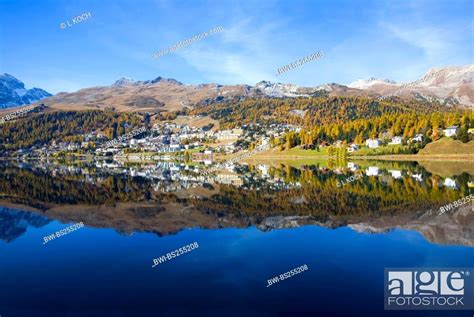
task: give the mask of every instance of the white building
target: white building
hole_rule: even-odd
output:
[[[395,179],[397,179],[402,178],[402,174],[401,171],[397,170],[390,170],[387,172],[391,173],[391,176]]]
[[[216,181],[218,181],[220,183],[239,186],[243,185],[243,180],[240,175],[230,172],[221,172],[216,175]]]
[[[416,134],[415,137],[414,137],[410,140],[413,142],[422,142],[423,136],[422,134]]]
[[[397,145],[398,144],[402,144],[402,137],[400,136],[395,136],[395,138],[394,136],[389,144]]]
[[[178,151],[181,147],[181,145],[179,144],[171,144],[169,147],[169,148],[171,152]]]
[[[263,176],[267,176],[269,173],[269,167],[268,165],[260,164],[257,166],[260,171],[261,172]]]
[[[372,148],[378,148],[379,146],[379,140],[377,139],[367,139],[365,143],[367,147]]]
[[[454,136],[455,135],[456,135],[458,128],[457,126],[451,126],[443,130],[445,136],[450,137]]]
[[[379,173],[379,168],[374,166],[370,166],[370,168],[369,166],[367,170],[366,168],[366,175],[369,176],[377,176]]]
[[[216,133],[216,136],[218,140],[232,140],[237,139],[243,134],[243,130],[241,129],[235,129],[231,130],[223,130]]]
[[[450,178],[446,178],[444,181],[444,186],[451,188],[457,188],[457,184],[456,181]]]

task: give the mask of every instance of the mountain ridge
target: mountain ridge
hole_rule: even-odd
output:
[[[407,83],[397,83],[388,79],[380,79],[358,80],[348,85],[333,83],[324,84],[313,87],[304,87],[289,83],[274,83],[270,81],[261,81],[252,86],[242,84],[238,85],[224,85],[213,83],[195,85],[182,83],[173,78],[165,78],[160,76],[152,80],[137,81],[127,78],[120,78],[113,85],[85,88],[73,93],[60,93],[42,101],[54,109],[63,110],[108,109],[119,111],[141,111],[150,112],[173,111],[181,110],[185,107],[192,107],[230,101],[237,101],[249,98],[291,98],[308,97],[324,95],[330,96],[345,96],[364,97],[384,99],[391,98],[398,98],[404,100],[418,100],[438,102],[449,107],[457,105],[469,107],[474,107],[474,94],[472,86],[474,71],[474,65],[432,68],[420,79]]]
[[[3,73],[5,74],[0,75],[0,109],[5,109],[14,107],[18,106],[27,105],[43,99],[52,95],[44,90],[39,88],[26,89],[24,83],[8,73]]]
[[[398,97],[402,99],[425,99],[429,101],[438,101],[450,105],[459,104],[474,107],[474,95],[472,87],[474,76],[474,65],[467,65],[465,66],[457,66],[435,67],[429,69],[424,76],[412,82],[398,83],[391,81],[385,82],[382,80],[371,81],[371,79],[367,80],[358,80],[348,85],[350,87],[357,87],[360,89],[380,95],[382,98],[389,97]]]

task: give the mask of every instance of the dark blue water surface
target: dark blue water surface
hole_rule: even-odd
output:
[[[430,243],[416,231],[394,230],[388,233],[376,234],[359,233],[349,228],[330,229],[312,226],[263,232],[253,227],[245,229],[184,230],[175,235],[161,237],[148,233],[135,233],[130,236],[122,235],[111,229],[98,229],[85,227],[43,245],[43,237],[69,225],[53,221],[39,227],[29,225],[23,234],[9,242],[0,241],[0,313],[2,317],[25,316],[291,316],[473,316],[470,311],[384,311],[383,299],[384,267],[461,267],[472,266],[474,261],[474,247],[444,246]],[[153,259],[193,242],[198,242],[199,248],[152,268]],[[309,270],[266,288],[267,280],[306,263]]]

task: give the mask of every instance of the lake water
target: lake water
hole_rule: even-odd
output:
[[[439,215],[439,207],[473,193],[468,184],[474,175],[463,167],[447,169],[421,166],[413,163],[370,163],[346,168],[315,165],[296,166],[239,166],[230,171],[221,171],[215,178],[204,180],[193,174],[194,167],[149,164],[136,166],[96,163],[77,166],[54,164],[4,164],[0,167],[2,196],[0,212],[0,313],[2,317],[19,316],[473,316],[470,311],[384,311],[384,267],[472,267],[474,263],[474,222],[471,204]],[[153,267],[153,259],[194,242],[199,243],[198,248]],[[308,270],[268,287],[267,280],[305,264]],[[43,238],[79,221],[86,226],[43,244]]]

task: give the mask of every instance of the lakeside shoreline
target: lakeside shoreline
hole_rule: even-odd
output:
[[[434,154],[430,155],[408,154],[397,154],[393,155],[382,155],[360,156],[347,156],[346,160],[375,160],[398,161],[460,161],[471,160],[474,164],[474,154],[462,154],[444,155]],[[258,154],[242,160],[243,162],[261,160],[269,161],[290,160],[327,160],[336,159],[333,155],[333,157],[325,155],[277,155],[279,154],[263,155]],[[130,156],[146,157],[159,156],[148,153],[139,154],[141,153],[132,153],[128,155],[115,156],[113,159],[124,161],[143,161],[143,158],[139,160],[131,159]],[[80,157],[74,157],[78,160],[83,161],[88,161],[112,159],[113,157],[102,156],[84,156],[86,159],[80,159]],[[236,156],[241,152],[227,156],[223,155],[217,158],[216,162],[224,162]],[[0,156],[0,160],[21,160],[18,157],[4,156]],[[49,159],[46,157],[37,156],[35,157],[28,157],[27,160],[32,160]],[[164,159],[160,160],[152,159],[147,159],[147,161],[171,161]],[[67,158],[62,158],[63,160],[67,160]],[[50,159],[56,159],[58,158],[48,158]]]
[[[474,161],[474,154],[466,154],[458,155],[460,154],[450,155],[439,155],[435,154],[431,155],[405,154],[398,154],[396,155],[384,155],[362,156],[348,156],[346,160],[377,160],[400,161],[465,161],[466,159]],[[262,160],[306,160],[310,159],[319,160],[328,160],[335,158],[330,156],[324,155],[308,155],[304,156],[300,155],[257,155],[246,159],[243,161]]]

